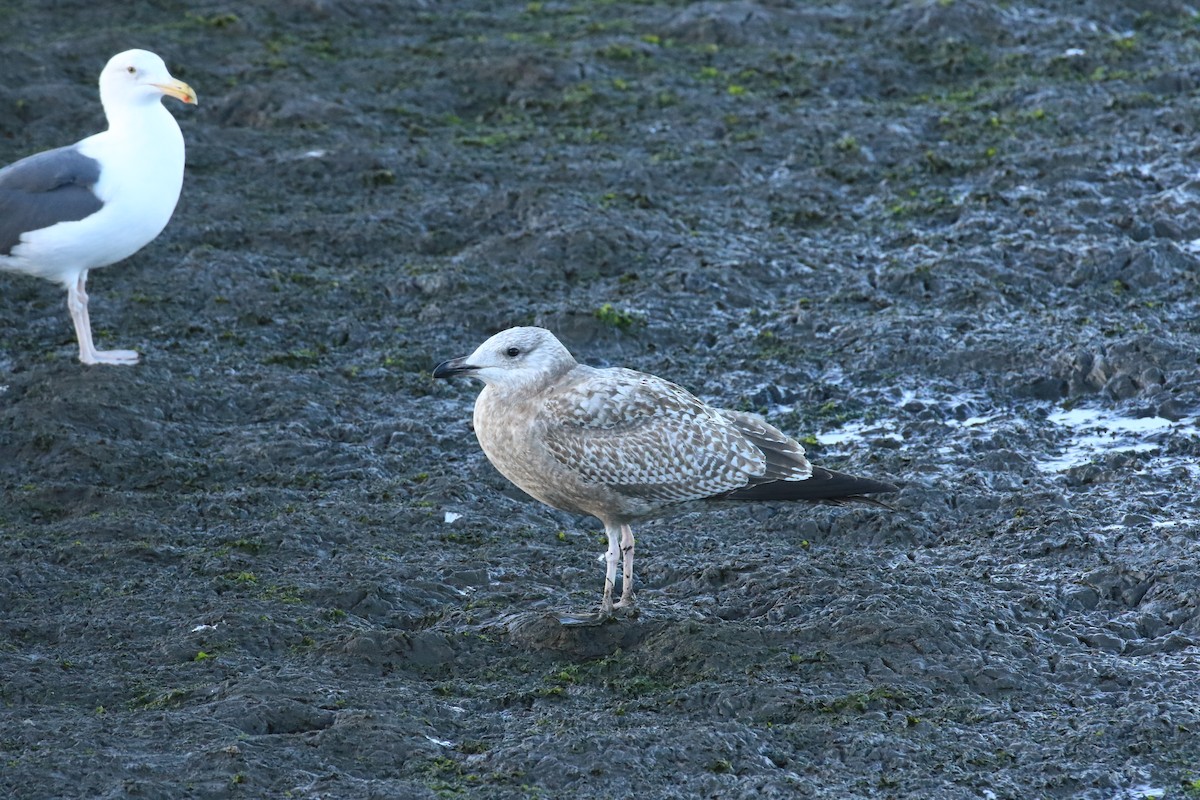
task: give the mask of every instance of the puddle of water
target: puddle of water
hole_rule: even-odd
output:
[[[900,442],[904,441],[903,435],[896,431],[894,424],[885,421],[877,422],[849,422],[834,430],[820,432],[815,435],[817,441],[826,446],[838,446],[860,442],[864,442],[868,439],[877,439],[886,438]]]
[[[890,405],[898,411],[914,401],[926,407],[942,408],[948,411],[942,423],[951,428],[986,430],[990,423],[1009,417],[1010,412],[1000,411],[995,413],[975,414],[960,420],[949,410],[963,408],[976,408],[983,404],[981,398],[973,393],[936,394],[925,391],[920,392],[910,389],[897,389],[891,392]],[[889,439],[899,442],[905,442],[903,434],[899,432],[898,419],[876,419],[872,421],[850,421],[836,428],[817,432],[814,437],[823,445],[831,447],[843,447],[866,443],[870,440]],[[938,452],[951,453],[954,448],[940,447]]]
[[[1161,417],[1141,417],[1137,418],[1121,417],[1107,410],[1084,408],[1074,408],[1074,409],[1052,413],[1047,417],[1048,421],[1067,427],[1078,428],[1102,428],[1110,431],[1136,433],[1141,433],[1159,430],[1169,429],[1177,424],[1191,424],[1193,419],[1183,420],[1177,423]]]
[[[1047,417],[1048,422],[1070,431],[1070,438],[1059,455],[1037,460],[1037,467],[1044,472],[1060,472],[1092,461],[1097,457],[1107,453],[1122,452],[1149,453],[1160,449],[1161,444],[1153,439],[1161,438],[1160,434],[1177,433],[1189,436],[1200,436],[1200,428],[1195,417],[1174,421],[1159,417],[1126,417],[1109,410],[1089,408],[1075,408],[1070,410],[1054,412]]]
[[[1179,518],[1181,519],[1162,520],[1152,521],[1151,526],[1157,528],[1172,528],[1178,526],[1200,526],[1200,518]]]
[[[955,419],[947,420],[947,424],[953,426],[967,428],[980,426],[1004,417],[1007,415],[998,413],[984,416],[973,416],[961,421]]]
[[[944,427],[944,433],[927,426],[923,429],[932,440],[944,437],[954,440],[936,442],[936,452],[947,457],[947,462],[976,457],[960,446],[961,441],[1016,431],[1052,428],[1063,441],[1040,452],[1026,452],[1042,473],[1058,473],[1093,461],[1113,452],[1158,453],[1169,437],[1200,437],[1200,415],[1175,421],[1159,417],[1130,417],[1109,409],[1078,407],[1065,410],[1043,404],[1023,404],[1009,408],[996,408],[985,395],[974,392],[939,391],[928,387],[915,388],[898,386],[880,389],[895,414],[868,421],[851,421],[837,427],[813,432],[818,443],[836,450],[849,450],[882,439],[904,442],[901,426],[909,414],[908,405],[914,402],[927,409],[935,409],[942,415],[936,422]],[[1163,456],[1145,459],[1142,471],[1165,474],[1183,469],[1200,481],[1200,466],[1194,459]],[[794,407],[781,404],[770,409],[770,415],[790,412]],[[1044,417],[1031,412],[1039,407],[1051,410]]]

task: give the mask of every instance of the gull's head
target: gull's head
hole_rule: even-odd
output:
[[[162,59],[149,51],[135,49],[122,52],[112,57],[101,73],[99,83],[102,103],[108,108],[114,103],[120,106],[135,105],[147,102],[156,102],[164,95],[174,97],[188,104],[197,104],[197,96],[189,85],[172,77]]]
[[[535,327],[516,327],[497,333],[482,344],[470,356],[449,360],[438,365],[433,372],[434,378],[448,378],[460,375],[478,378],[490,386],[502,389],[533,386],[554,378],[575,366],[576,362],[570,353],[549,330]]]

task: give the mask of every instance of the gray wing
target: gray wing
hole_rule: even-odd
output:
[[[80,220],[98,211],[104,205],[91,190],[100,177],[100,162],[80,153],[73,145],[40,153],[20,160],[0,170],[0,255],[9,255],[23,233],[48,227],[59,222]]]
[[[581,367],[581,374],[545,402],[544,417],[547,450],[559,462],[578,473],[585,480],[613,488],[626,495],[667,505],[715,496],[740,488],[767,474],[769,460],[755,444],[752,436],[770,436],[767,432],[747,434],[739,429],[740,418],[711,408],[679,386],[650,375],[622,369],[593,370]]]

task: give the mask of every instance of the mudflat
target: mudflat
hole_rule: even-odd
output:
[[[1196,182],[1200,20],[1186,3],[1054,2],[353,2],[16,5],[0,12],[0,163],[81,138],[103,126],[94,80],[112,53],[150,48],[199,93],[199,108],[171,104],[189,147],[183,198],[163,236],[125,262],[93,273],[88,284],[97,345],[137,348],[137,367],[82,367],[59,286],[0,273],[0,794],[16,798],[907,798],[1134,798],[1199,796],[1200,560],[1200,183]],[[519,323],[550,327],[582,362],[653,371],[718,405],[760,412],[805,444],[814,463],[902,485],[887,509],[780,504],[697,512],[638,526],[638,615],[595,626],[561,624],[562,615],[596,609],[605,544],[597,521],[554,511],[515,491],[483,458],[469,424],[476,386],[433,381],[432,367]]]

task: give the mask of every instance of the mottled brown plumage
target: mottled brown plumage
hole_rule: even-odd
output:
[[[604,523],[609,540],[602,612],[611,614],[617,560],[623,556],[623,592],[617,607],[632,605],[633,521],[662,515],[691,502],[726,499],[835,501],[864,499],[865,494],[897,490],[893,485],[811,466],[801,445],[756,415],[710,407],[678,385],[648,374],[620,368],[598,369],[579,364],[549,330],[522,326],[498,333],[467,357],[444,362],[435,369],[435,378],[466,374],[485,382],[474,409],[475,432],[487,457],[505,477],[537,499],[559,509],[595,516]]]

